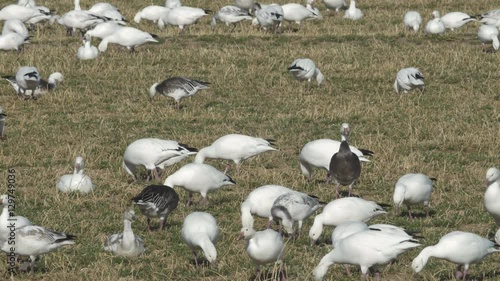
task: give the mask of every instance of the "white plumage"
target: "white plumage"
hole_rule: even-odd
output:
[[[55,72],[51,74],[47,80],[40,78],[40,82],[38,86],[35,90],[33,94],[29,93],[25,97],[29,98],[31,95],[31,98],[37,98],[49,91],[52,91],[56,89],[58,81],[59,82],[63,82],[64,80],[64,76],[59,72]],[[2,78],[6,79],[11,85],[16,93],[17,94],[19,94],[19,85],[17,84],[16,77],[14,76],[3,76]]]
[[[463,12],[451,12],[441,17],[441,21],[442,21],[445,27],[445,28],[453,30],[457,28],[461,27],[467,23],[472,21],[476,21],[476,19]]]
[[[83,38],[83,46],[79,47],[78,51],[77,52],[77,58],[81,60],[89,60],[97,58],[99,53],[98,49],[94,46],[91,45],[91,36],[87,33],[86,33]]]
[[[135,221],[135,213],[133,209],[129,208],[125,210],[123,218],[124,220],[124,225],[123,232],[111,235],[107,239],[104,244],[104,250],[111,252],[115,255],[119,256],[132,257],[141,255],[145,250],[144,243],[142,239],[134,234],[131,226],[134,219]]]
[[[394,89],[397,94],[403,93],[407,94],[410,91],[414,89],[420,89],[423,94],[425,85],[424,81],[424,77],[422,73],[417,68],[411,67],[407,67],[409,68],[404,68],[398,71],[394,84]]]
[[[45,15],[44,14],[44,13],[38,9],[29,7],[21,6],[15,4],[11,4],[6,6],[0,10],[0,21],[5,20],[14,19],[18,19],[22,21],[22,22],[26,22],[32,18]]]
[[[444,33],[446,29],[444,24],[441,20],[441,19],[440,15],[438,11],[433,11],[432,15],[434,16],[434,19],[430,20],[426,25],[425,29],[427,33],[432,34],[442,34]]]
[[[15,228],[19,228],[28,225],[32,225],[32,223],[26,218],[22,216],[16,215],[18,216],[11,216],[10,212],[11,212],[13,207],[15,211],[18,211],[16,201],[14,197],[5,194],[0,196],[0,204],[3,206],[1,215],[0,216],[0,241],[4,241],[8,239],[10,232],[16,230],[9,226],[12,226],[12,222],[15,222]],[[10,211],[9,210],[9,204],[10,206]]]
[[[324,80],[324,77],[321,71],[317,68],[315,64],[311,59],[305,58],[298,58],[300,59],[295,59],[292,63],[288,68],[289,72],[290,71],[297,81],[307,81],[309,84],[314,78],[317,82],[319,87]]]
[[[256,280],[260,280],[260,266],[269,263],[276,262],[280,263],[279,269],[280,275],[284,278],[282,259],[284,254],[284,244],[283,239],[279,233],[271,229],[267,229],[267,230],[250,233],[244,236],[247,241],[246,244],[246,250],[248,254],[253,261],[256,267]]]
[[[144,8],[135,14],[134,19],[134,21],[139,24],[142,19],[152,21],[156,24],[161,17],[166,15],[172,9],[163,6],[153,5],[152,6],[148,6]]]
[[[121,24],[124,25],[126,24],[126,20],[120,12],[118,8],[109,3],[100,2],[93,5],[88,11],[89,12],[104,17],[108,20],[113,20],[113,21]]]
[[[28,30],[25,25],[21,20],[17,19],[9,19],[4,22],[4,25],[2,31],[2,35],[5,35],[11,33],[16,33],[25,38],[29,36]]]
[[[164,24],[174,25],[179,27],[181,33],[185,32],[183,27],[191,25],[195,23],[204,16],[208,15],[210,11],[198,8],[183,6],[173,8],[167,13],[160,18],[159,21],[160,28],[162,28]]]
[[[236,6],[242,9],[249,11],[254,8],[255,2],[256,4],[255,0],[234,0],[235,6]]]
[[[212,17],[211,26],[212,30],[215,29],[218,20],[219,21],[224,23],[229,30],[231,24],[233,26],[233,31],[236,27],[236,24],[241,21],[246,20],[252,20],[252,18],[249,14],[248,11],[238,7],[229,5],[223,7]]]
[[[282,5],[283,13],[283,18],[285,21],[298,23],[299,27],[300,27],[302,21],[309,19],[312,19],[319,18],[319,16],[316,12],[310,5],[307,7],[304,6],[296,3],[290,3]]]
[[[10,33],[6,34],[0,35],[0,50],[8,51],[10,50],[14,50],[18,51],[21,50],[22,45],[29,42],[29,37],[25,37],[20,35],[16,33]]]
[[[75,161],[74,168],[74,174],[68,174],[61,176],[56,186],[59,191],[67,193],[68,192],[72,192],[77,191],[81,193],[87,193],[91,192],[95,189],[95,185],[91,181],[90,177],[84,174],[84,159],[80,156],[78,156]]]
[[[23,97],[29,96],[33,96],[37,87],[39,86],[40,82],[40,75],[38,71],[35,67],[29,66],[22,66],[17,72],[15,78],[16,78],[16,82],[19,88],[18,90],[18,94]]]
[[[102,39],[110,35],[111,35],[119,29],[123,27],[114,22],[104,22],[98,24],[92,29],[87,31],[86,34],[90,35],[91,37],[98,38]]]
[[[99,15],[78,9],[75,9],[64,14],[59,18],[57,20],[58,23],[66,27],[68,36],[71,35],[74,29],[78,29],[84,31],[90,28],[99,23],[105,22],[107,19]]]
[[[148,33],[132,27],[122,27],[110,35],[104,37],[98,47],[99,51],[104,52],[107,50],[109,43],[114,43],[126,47],[129,51],[134,51],[136,47],[144,44],[148,42],[152,42],[159,43],[152,34]]]
[[[337,13],[342,9],[347,7],[345,0],[325,0],[323,1],[325,6],[328,10],[335,10],[336,14]]]
[[[495,9],[497,10],[491,10],[487,12],[480,15],[479,18],[480,18],[479,21],[484,24],[488,25],[497,26],[500,24],[499,19],[500,21],[500,9]]]
[[[348,9],[345,12],[344,18],[345,18],[353,20],[357,20],[361,19],[364,15],[364,14],[360,9],[356,7],[356,1],[354,0],[350,0],[350,4]]]
[[[303,221],[311,216],[318,208],[322,207],[318,199],[310,196],[304,193],[294,191],[279,196],[274,202],[271,208],[271,214],[274,219],[279,219],[283,227],[288,234],[294,234],[293,226],[294,222],[298,222],[298,235],[300,235],[302,227]]]
[[[283,9],[280,5],[276,4],[272,4],[267,6],[259,5],[261,4],[257,3],[255,5],[256,12],[255,15],[260,26],[267,29],[268,28],[276,33],[278,30],[278,26],[280,26],[283,20],[284,13]]]
[[[419,30],[420,26],[422,23],[422,19],[420,14],[416,11],[408,11],[404,16],[403,22],[404,22],[405,27],[412,29],[416,32]]]
[[[484,204],[486,209],[494,219],[497,225],[500,226],[500,170],[495,167],[487,169],[485,182],[487,187],[486,191],[484,195]]]
[[[497,27],[483,24],[480,27],[477,34],[478,39],[483,43],[489,43],[491,42],[494,49],[494,50],[498,50],[500,47],[500,43],[498,38],[499,34],[499,31]]]
[[[423,174],[417,173],[419,174],[407,174],[399,178],[395,186],[393,197],[393,199],[396,209],[396,214],[399,214],[400,207],[404,204],[408,207],[408,214],[410,219],[413,219],[410,209],[411,205],[423,204],[425,207],[425,212],[427,217],[429,214],[429,209],[431,196],[433,189],[433,183],[431,179],[427,176]]]
[[[217,251],[215,245],[219,238],[220,230],[216,220],[211,214],[204,212],[193,212],[187,216],[184,220],[181,232],[181,237],[191,250],[197,266],[198,262],[196,253],[198,249],[202,250],[206,259],[213,265],[215,265],[217,257]]]
[[[165,7],[172,9],[176,7],[181,7],[182,5],[181,1],[179,0],[166,0],[165,3]]]

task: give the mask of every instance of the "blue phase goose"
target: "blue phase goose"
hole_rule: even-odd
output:
[[[193,212],[187,216],[184,220],[181,232],[181,238],[186,245],[190,248],[194,257],[195,265],[199,265],[196,253],[200,249],[202,250],[206,259],[212,266],[216,266],[217,252],[215,245],[219,239],[220,231],[217,221],[211,214],[204,212]]]
[[[0,106],[0,140],[4,140],[5,138],[5,134],[4,130],[5,124],[5,117],[8,115],[4,113],[4,109]]]
[[[413,219],[410,209],[411,205],[423,204],[425,207],[425,213],[428,218],[429,214],[429,209],[431,196],[433,188],[433,180],[434,180],[423,174],[418,173],[416,174],[407,174],[399,178],[395,186],[393,197],[393,200],[396,207],[396,214],[400,215],[399,214],[399,210],[402,204],[407,205],[409,218]]]
[[[351,196],[352,187],[361,174],[361,166],[360,161],[357,155],[351,151],[348,144],[346,140],[341,142],[339,151],[332,156],[330,163],[329,173],[332,178],[336,181],[336,193],[337,199],[340,195],[339,191],[338,189],[340,185],[349,186],[348,196]]]
[[[162,230],[165,225],[165,221],[170,213],[178,207],[179,197],[176,191],[171,187],[163,185],[149,185],[142,190],[138,195],[131,199],[135,205],[137,205],[141,211],[147,218],[148,231],[151,231],[150,222],[150,218],[160,217],[160,225],[159,229]]]
[[[298,58],[300,59],[295,59],[292,63],[288,68],[288,69],[295,79],[299,81],[307,81],[309,86],[313,78],[317,81],[319,87],[324,80],[324,77],[321,71],[317,68],[315,64],[311,59],[305,58]]]
[[[398,71],[394,84],[394,89],[397,94],[403,93],[407,94],[414,89],[420,89],[423,95],[425,88],[424,77],[420,70],[414,67],[407,67],[409,68],[404,68]]]
[[[184,98],[192,96],[196,94],[198,90],[210,88],[207,86],[211,83],[192,79],[184,77],[173,77],[167,79],[160,83],[154,83],[150,88],[149,92],[151,100],[158,93],[170,97],[174,99],[177,105],[177,109],[180,109],[180,101]]]
[[[252,18],[249,14],[248,10],[243,9],[235,6],[228,5],[221,8],[212,18],[211,25],[211,29],[214,30],[218,21],[225,24],[229,32],[231,24],[233,26],[231,30],[232,32],[236,28],[236,24],[241,21],[246,20],[252,20]]]
[[[121,233],[114,234],[108,237],[104,244],[104,250],[112,253],[118,256],[126,256],[131,257],[140,255],[145,251],[144,244],[143,240],[139,237],[134,234],[131,226],[132,222],[136,218],[134,210],[130,208],[127,208],[124,213],[123,220],[124,218],[124,225],[123,232]]]

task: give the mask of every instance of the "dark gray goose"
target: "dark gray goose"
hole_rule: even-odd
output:
[[[165,224],[166,218],[171,212],[177,208],[179,200],[179,196],[174,189],[168,186],[162,185],[149,185],[143,189],[141,193],[135,197],[131,199],[135,205],[138,205],[141,211],[147,218],[148,231],[151,231],[150,222],[150,218],[160,217],[160,230],[162,230]]]
[[[361,173],[361,165],[358,156],[351,151],[347,142],[345,140],[341,142],[339,151],[333,155],[331,159],[329,168],[330,176],[334,178],[336,182],[336,194],[337,198],[340,196],[338,189],[340,185],[349,186],[349,191],[348,196],[351,196],[352,187],[355,182],[359,177]]]
[[[153,84],[150,88],[150,97],[151,99],[158,93],[172,98],[176,101],[178,110],[180,107],[180,102],[183,98],[195,95],[198,90],[209,88],[208,86],[210,83],[192,79],[184,77],[174,77],[167,79],[160,83]]]

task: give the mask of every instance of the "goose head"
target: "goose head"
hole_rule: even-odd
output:
[[[486,175],[485,183],[487,187],[500,179],[500,170],[495,167],[492,167],[488,169]]]
[[[124,213],[124,220],[132,222],[132,221],[136,219],[135,211],[131,208],[127,208]]]
[[[75,161],[74,167],[75,171],[75,173],[77,173],[83,170],[84,168],[84,161],[83,157],[79,156],[78,156]]]
[[[252,238],[256,232],[252,227],[243,227],[240,232],[239,237],[240,240],[244,238],[246,240],[248,240]]]
[[[432,12],[432,14],[436,20],[437,19],[440,18],[440,13],[439,12],[435,10],[435,11]]]
[[[348,123],[343,123],[340,128],[340,132],[342,141],[346,140],[347,142],[349,137],[350,131],[350,127]]]
[[[5,194],[4,194],[0,196],[0,201],[1,205],[2,205],[6,206],[9,202],[9,196]]]

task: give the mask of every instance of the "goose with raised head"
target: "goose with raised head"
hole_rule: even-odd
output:
[[[347,186],[349,187],[348,196],[351,196],[352,191],[352,187],[359,177],[361,173],[361,166],[360,161],[357,155],[350,150],[347,140],[343,140],[340,145],[339,151],[333,155],[330,162],[329,171],[329,175],[333,178],[336,183],[336,193],[337,199],[340,195],[339,190],[339,185]]]
[[[324,77],[321,71],[317,68],[315,64],[311,59],[305,58],[298,58],[300,59],[295,59],[292,63],[288,68],[289,72],[293,75],[296,80],[301,81],[307,81],[309,86],[313,78],[317,81],[319,87],[324,80]]]
[[[107,21],[112,19],[110,19],[102,16],[85,10],[82,10],[80,4],[80,0],[74,0],[74,9],[64,14],[59,18],[58,17],[57,22],[65,27],[67,31],[67,35],[72,35],[74,30],[79,29],[83,33],[88,29],[99,23]]]
[[[286,274],[284,270],[282,261],[284,254],[285,245],[282,236],[277,232],[271,229],[266,229],[266,230],[255,232],[240,233],[240,237],[246,239],[246,251],[255,264],[256,270],[256,280],[260,280],[261,273],[260,268],[263,265],[274,262],[279,263],[279,273],[281,277],[280,280],[286,280]]]
[[[442,21],[445,27],[445,28],[453,30],[456,28],[459,28],[469,22],[476,21],[476,18],[472,17],[469,15],[465,13],[461,12],[450,12],[441,17],[441,21]]]
[[[478,39],[484,44],[487,43],[492,43],[492,46],[495,51],[499,49],[500,48],[500,44],[498,36],[499,36],[499,31],[497,27],[483,24],[480,27],[477,34]]]
[[[81,60],[88,60],[95,59],[97,58],[99,53],[98,49],[94,46],[91,45],[91,37],[87,32],[83,37],[83,46],[80,47],[77,52],[77,58]]]
[[[184,77],[172,77],[165,80],[160,83],[154,83],[150,88],[149,92],[151,100],[158,92],[162,95],[170,97],[174,99],[176,103],[178,109],[180,109],[180,101],[184,98],[192,96],[196,94],[200,90],[209,88],[209,82],[200,81]]]
[[[252,18],[247,10],[234,6],[229,5],[223,7],[217,12],[213,15],[211,23],[211,29],[214,30],[218,21],[224,23],[229,31],[231,25],[233,26],[232,31],[236,28],[236,24],[244,20],[252,20]]]
[[[199,19],[210,14],[212,12],[209,10],[198,8],[183,6],[179,6],[181,7],[176,7],[171,9],[168,13],[164,14],[159,20],[159,25],[161,29],[166,24],[178,26],[180,33],[184,33],[185,29],[184,28],[185,26],[189,26],[196,23]]]
[[[441,19],[440,15],[438,11],[433,11],[432,14],[434,18],[431,20],[427,22],[425,29],[427,33],[432,34],[442,34],[444,33],[446,29],[444,24]]]
[[[123,216],[124,224],[123,232],[121,233],[113,234],[108,237],[104,243],[104,250],[110,252],[118,256],[132,257],[141,255],[145,250],[144,244],[143,240],[139,237],[135,235],[132,229],[132,223],[136,218],[134,210],[128,207],[125,211]]]
[[[410,208],[412,205],[416,205],[423,204],[425,207],[425,213],[427,218],[429,215],[429,211],[430,201],[433,189],[433,183],[432,179],[425,175],[420,173],[411,173],[403,176],[399,178],[395,185],[393,200],[396,208],[395,210],[398,215],[400,208],[403,204],[407,206],[408,210],[408,215],[410,219],[413,219]]]
[[[95,189],[95,185],[91,181],[90,177],[84,174],[84,160],[82,156],[78,156],[75,161],[74,168],[74,173],[61,176],[56,186],[57,189],[62,192],[69,192],[78,191],[81,193],[87,193],[91,192]]]
[[[137,205],[141,211],[147,218],[148,231],[151,231],[150,222],[152,218],[160,217],[160,225],[159,230],[162,230],[165,224],[166,219],[171,212],[177,208],[179,200],[179,197],[177,193],[172,187],[163,185],[149,185],[144,188],[138,195],[131,199],[135,205]]]
[[[2,212],[0,215],[0,241],[8,240],[7,239],[11,231],[8,226],[15,222],[15,227],[18,228],[28,225],[32,225],[32,223],[25,217],[17,215],[17,216],[11,215],[13,214],[12,207],[19,207],[16,204],[16,199],[11,195],[7,195],[5,194],[0,196],[0,203],[2,206]],[[10,204],[10,210],[8,209]],[[15,209],[17,212],[18,208]]]
[[[422,94],[424,93],[425,87],[424,77],[420,70],[414,67],[407,67],[409,68],[404,68],[398,71],[394,84],[394,89],[397,94],[403,93],[406,94],[415,89],[420,89]]]
[[[344,18],[350,19],[353,20],[357,20],[361,19],[364,15],[364,14],[360,9],[356,7],[356,1],[354,0],[350,0],[350,4],[348,9],[345,11]]]
[[[219,239],[220,231],[217,221],[211,214],[204,212],[193,212],[187,216],[184,220],[181,232],[181,238],[188,246],[193,254],[196,266],[198,266],[197,251],[201,249],[206,259],[212,266],[216,266],[217,252],[215,245]]]
[[[136,28],[130,27],[123,27],[118,29],[113,33],[103,38],[101,42],[98,46],[99,51],[104,52],[107,50],[109,43],[117,44],[125,47],[132,52],[136,50],[134,49],[139,46],[149,42],[158,43],[157,36],[140,30]]]
[[[500,170],[495,167],[492,167],[487,170],[486,175],[485,183],[486,187],[486,191],[484,195],[484,203],[485,207],[488,212],[494,219],[497,225],[500,226]]]
[[[403,22],[406,28],[411,29],[413,29],[414,32],[418,32],[419,29],[421,24],[422,24],[422,18],[420,14],[416,11],[409,11],[404,15]]]

